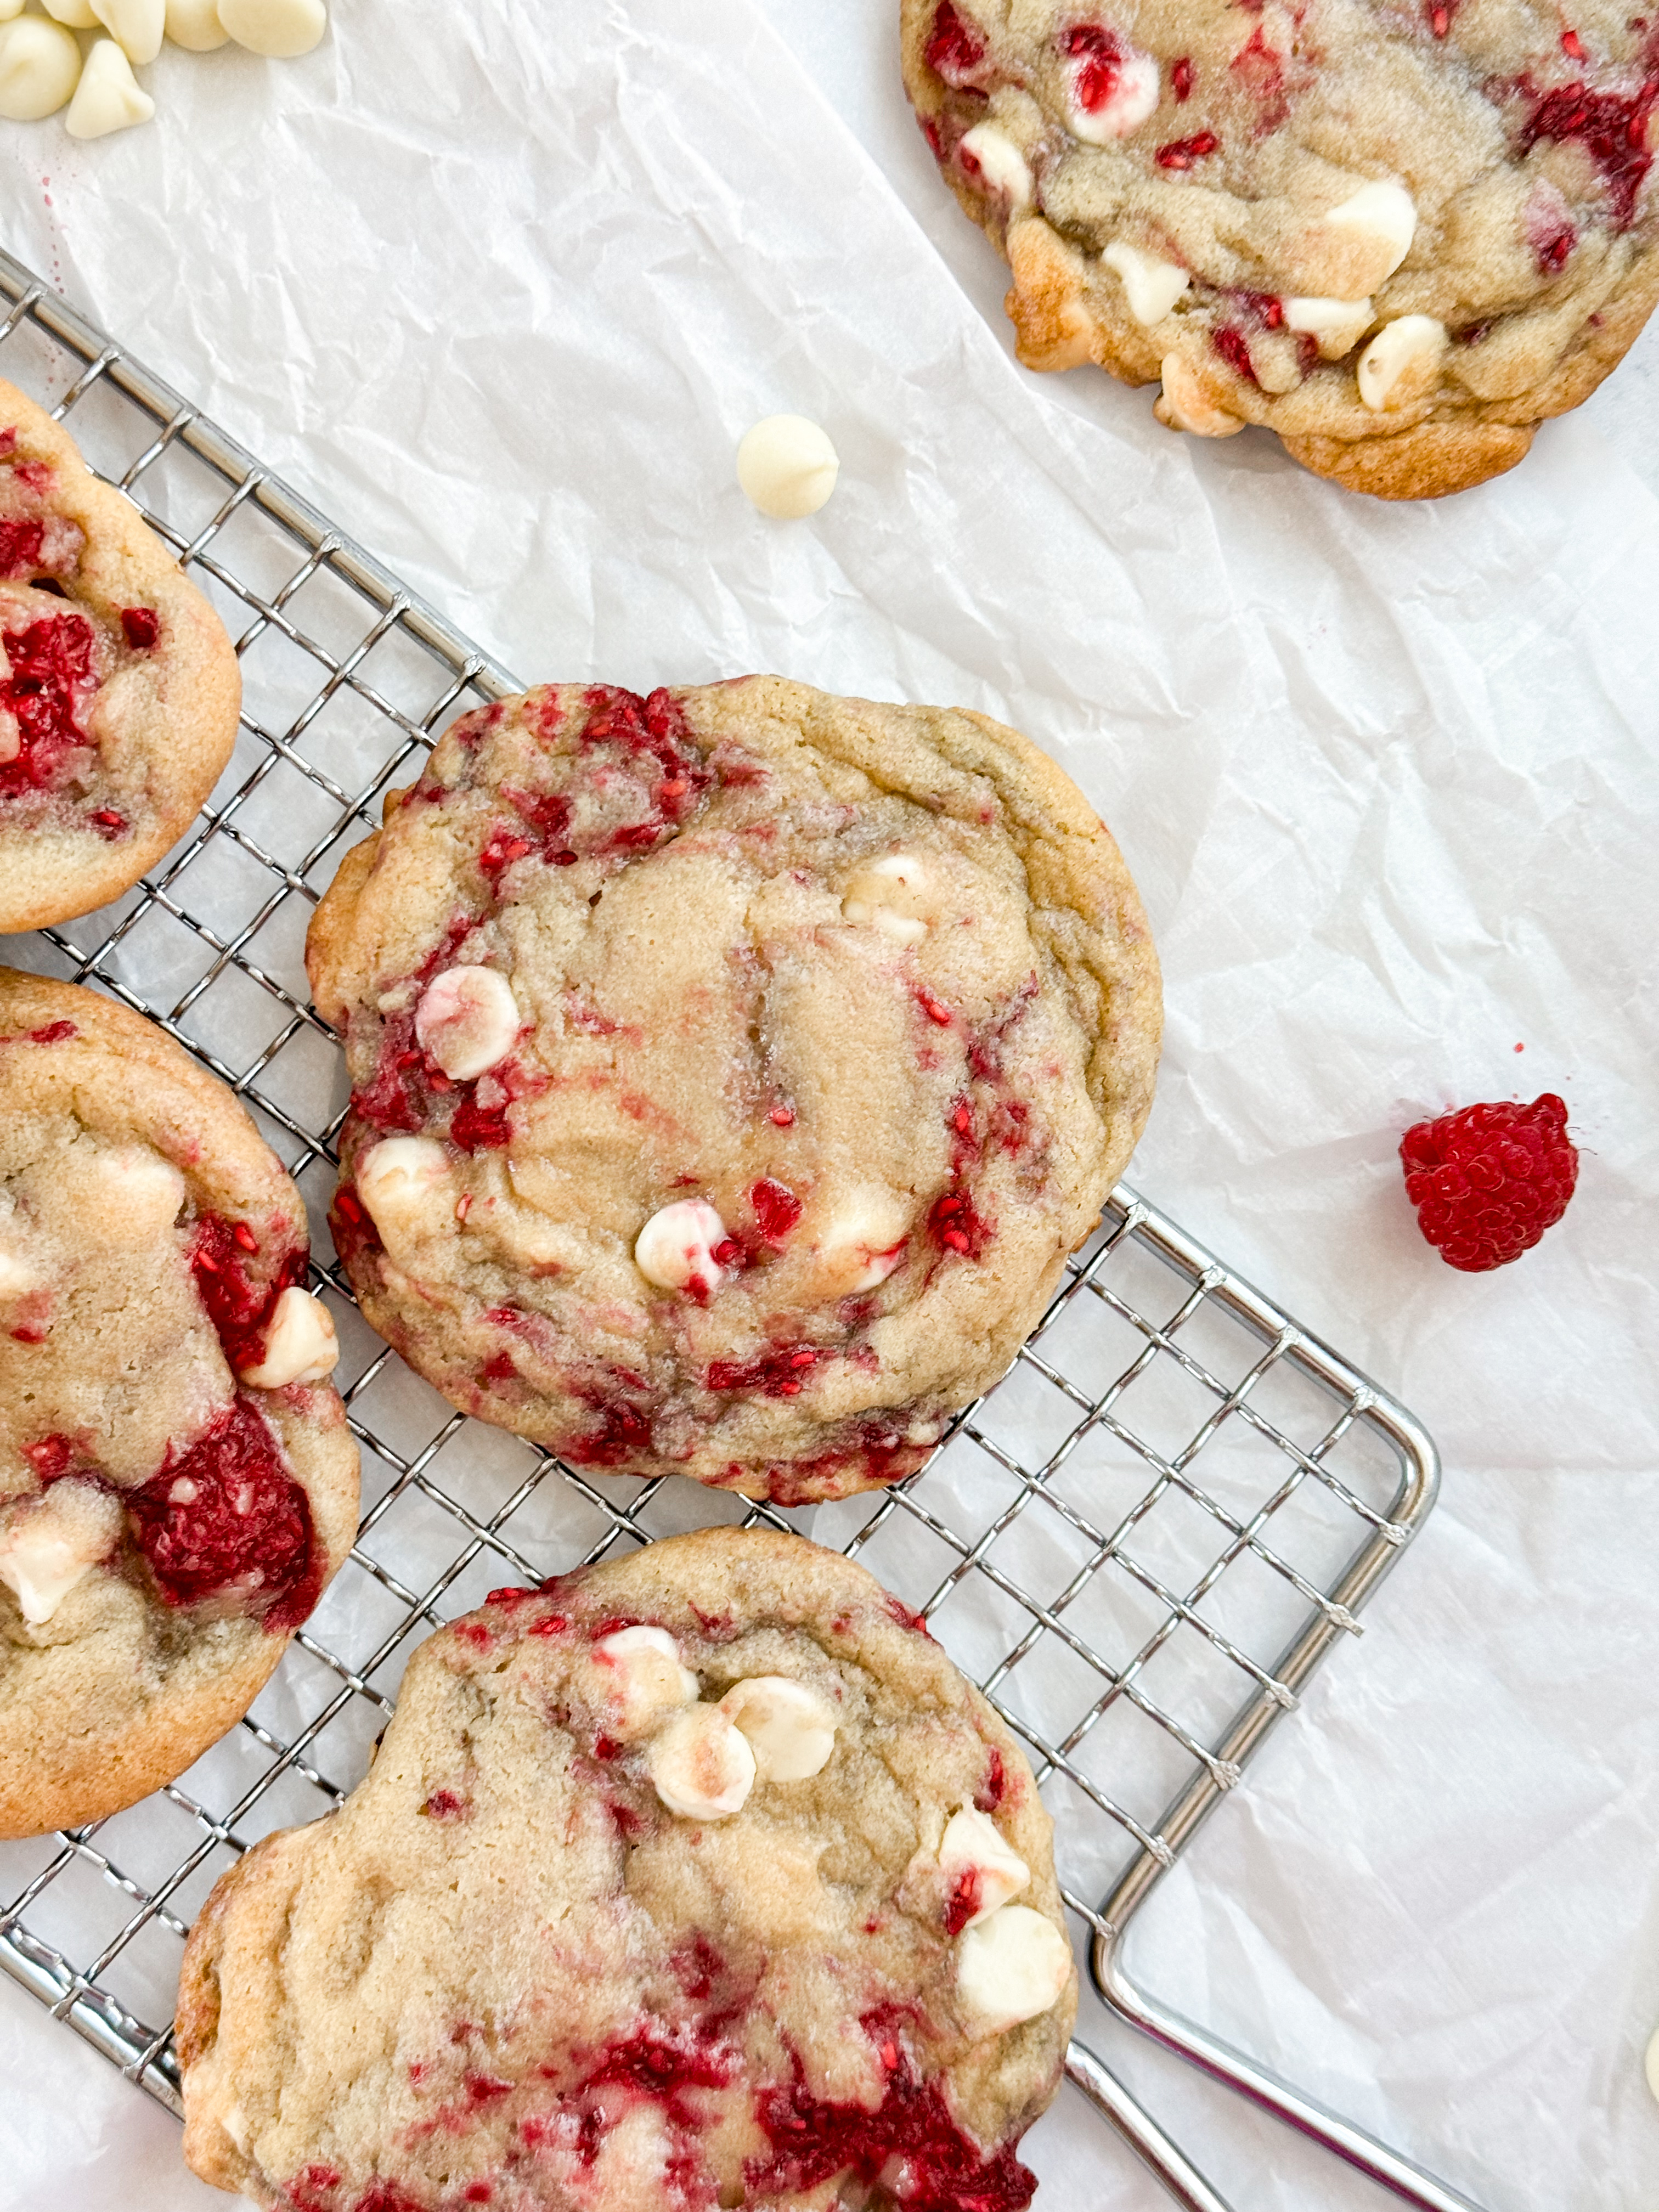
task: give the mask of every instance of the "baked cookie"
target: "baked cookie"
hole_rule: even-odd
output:
[[[0,933],[22,932],[85,913],[121,895],[180,837],[230,757],[239,723],[240,671],[222,623],[125,496],[90,476],[66,431],[20,392],[0,381]]]
[[[775,678],[637,696],[610,687],[549,687],[467,716],[447,732],[417,785],[388,801],[385,829],[347,856],[313,920],[307,955],[318,1008],[344,1033],[353,1089],[333,1220],[336,1245],[370,1322],[456,1405],[593,1467],[673,1473],[787,1502],[842,1495],[914,1471],[956,1411],[1005,1371],[1129,1155],[1150,1104],[1160,1022],[1156,962],[1139,902],[1112,840],[1071,782],[1024,738],[974,714],[836,699]]]
[[[1107,11],[1049,0],[902,0],[904,76],[924,131],[956,197],[1007,255],[1014,278],[1006,303],[1027,367],[1057,369],[1092,359],[1130,385],[1161,380],[1160,421],[1208,437],[1265,423],[1310,470],[1388,499],[1432,497],[1485,481],[1520,460],[1540,421],[1578,404],[1624,356],[1659,296],[1659,201],[1648,176],[1659,133],[1659,20],[1595,0],[1565,13],[1533,0],[1126,0]]]
[[[285,2212],[434,2212],[476,2204],[521,2212],[676,2212],[742,2205],[790,2212],[897,2203],[908,2212],[1018,2212],[1035,2188],[1015,2144],[1056,2091],[1078,1992],[1052,1863],[1050,1825],[1015,1739],[911,1617],[862,1569],[798,1537],[722,1528],[674,1539],[530,1591],[504,1590],[420,1647],[370,1773],[337,1814],[262,1841],[216,1887],[193,1930],[182,1967],[177,2027],[189,2164],[206,2180]]]
[[[350,1547],[356,1526],[357,1455],[337,1394],[324,1380],[337,1353],[327,1310],[302,1289],[307,1235],[301,1197],[234,1096],[150,1024],[91,991],[0,969],[0,1836],[81,1825],[126,1806],[182,1771],[244,1713]]]

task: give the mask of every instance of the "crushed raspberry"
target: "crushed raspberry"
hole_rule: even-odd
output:
[[[980,1213],[969,1190],[957,1181],[936,1200],[928,1214],[927,1227],[941,1249],[975,1260],[981,1257],[995,1234],[995,1223]]]
[[[872,2014],[864,2022],[888,2077],[883,2102],[873,2113],[857,2103],[836,2104],[811,2096],[797,2057],[791,2082],[762,2090],[756,2114],[771,2147],[769,2154],[745,2161],[744,2178],[756,2197],[809,2193],[842,2173],[872,2189],[890,2165],[902,2163],[905,2212],[1023,2212],[1036,2191],[1036,2178],[1019,2162],[1012,2145],[1006,2142],[987,2155],[956,2125],[937,2081],[921,2081],[893,2023]]]
[[[970,1867],[959,1876],[946,1903],[944,1917],[946,1934],[952,1939],[960,1935],[978,1911],[982,1901],[982,1887],[979,1869]]]
[[[0,520],[0,575],[8,580],[17,580],[39,572],[41,563],[45,526],[38,520]]]
[[[804,1345],[780,1347],[745,1361],[720,1359],[711,1363],[706,1373],[704,1387],[712,1392],[756,1391],[772,1397],[798,1396],[817,1365],[838,1356],[833,1350]]]
[[[975,1793],[974,1802],[976,1809],[988,1814],[994,1812],[1000,1806],[1006,1792],[1007,1780],[1004,1759],[999,1748],[992,1746],[988,1751],[986,1780]]]
[[[125,817],[114,809],[104,808],[91,812],[88,817],[100,836],[111,842],[125,834],[129,825]]]
[[[1184,171],[1191,167],[1195,161],[1215,153],[1219,143],[1217,135],[1206,129],[1185,140],[1166,143],[1157,149],[1156,159],[1160,166],[1173,171]]]
[[[306,1493],[284,1469],[272,1433],[254,1406],[240,1395],[182,1455],[170,1444],[159,1473],[125,1498],[138,1542],[167,1604],[176,1607],[197,1604],[235,1586],[269,1629],[294,1627],[307,1617],[319,1594],[319,1574],[313,1561],[311,1514]]]
[[[49,1045],[65,1041],[79,1034],[76,1024],[68,1020],[59,1020],[42,1026],[27,1033],[28,1041],[39,1045]]]
[[[333,2203],[325,2203],[323,2200],[342,2186],[343,2177],[337,2169],[320,2164],[311,2164],[286,2185],[283,2194],[287,2203],[294,2212],[334,2212]]]
[[[329,1212],[329,1223],[336,1253],[349,1274],[362,1267],[364,1255],[381,1250],[380,1240],[371,1219],[352,1186],[343,1182],[337,1190]]]
[[[1171,82],[1176,103],[1184,103],[1189,97],[1193,89],[1194,79],[1194,65],[1190,57],[1183,57],[1175,60],[1171,69]]]
[[[91,666],[94,639],[91,625],[77,612],[41,618],[3,637],[10,672],[0,687],[0,708],[16,720],[19,750],[11,759],[0,763],[0,798],[49,787],[64,778],[74,754],[92,744],[82,717],[98,682]]]
[[[60,1433],[54,1433],[23,1447],[21,1452],[44,1485],[47,1484],[70,1470],[73,1461],[75,1447],[70,1438]]]
[[[1624,94],[1595,91],[1577,82],[1540,93],[1523,78],[1520,88],[1534,99],[1534,109],[1521,133],[1519,149],[1523,155],[1541,141],[1580,143],[1600,171],[1613,207],[1615,228],[1626,229],[1635,221],[1637,199],[1653,160],[1647,139],[1650,120],[1659,98],[1659,72],[1650,76],[1636,94]]]
[[[159,635],[159,617],[154,610],[136,606],[122,610],[119,618],[127,645],[135,651],[148,650],[155,647]]]
[[[1568,28],[1561,33],[1559,43],[1563,52],[1571,58],[1581,61],[1585,58],[1585,51],[1576,29]]]
[[[962,19],[950,0],[940,0],[923,53],[927,66],[954,89],[969,87],[986,58],[986,46],[983,39]]]
[[[481,1107],[475,1094],[464,1098],[454,1110],[447,1133],[459,1148],[471,1155],[481,1150],[501,1149],[510,1142],[507,1123],[507,1097],[503,1097],[498,1105]]]
[[[1461,0],[1426,0],[1425,15],[1432,35],[1437,40],[1444,40],[1448,35],[1452,21],[1461,3]]]
[[[837,1490],[842,1475],[858,1477],[857,1487],[894,1483],[915,1472],[932,1455],[933,1444],[908,1445],[899,1431],[878,1419],[867,1419],[854,1425],[848,1441],[803,1460],[769,1462],[764,1471],[769,1500],[780,1505],[808,1504]],[[732,1480],[741,1480],[746,1470],[734,1465],[729,1472]]]
[[[624,1399],[584,1388],[574,1394],[599,1416],[598,1426],[557,1445],[559,1455],[574,1465],[613,1466],[635,1455],[652,1449],[652,1428],[648,1413]]]
[[[222,1346],[227,1362],[235,1373],[258,1364],[264,1354],[264,1333],[283,1290],[304,1279],[307,1255],[304,1247],[295,1247],[283,1255],[271,1278],[257,1281],[248,1271],[245,1260],[258,1254],[258,1240],[246,1223],[232,1223],[218,1214],[204,1214],[197,1223],[188,1259],[199,1296]]]
[[[417,1809],[422,1816],[439,1820],[464,1820],[471,1818],[473,1809],[470,1800],[457,1792],[446,1789],[441,1789],[431,1795]]]
[[[1421,1231],[1449,1265],[1466,1272],[1482,1272],[1508,1263],[1539,1241],[1545,1230],[1561,1218],[1572,1194],[1577,1173],[1577,1152],[1566,1134],[1567,1109],[1560,1097],[1546,1093],[1530,1104],[1480,1103],[1409,1128],[1399,1146],[1407,1196],[1417,1210]]]
[[[927,990],[925,986],[916,986],[913,994],[918,1006],[930,1022],[940,1027],[950,1027],[955,1018],[950,1007]]]
[[[1085,112],[1094,112],[1108,104],[1119,88],[1124,50],[1115,34],[1100,25],[1086,24],[1073,27],[1065,36],[1062,51],[1079,63],[1072,80],[1078,103]]]
[[[1231,325],[1223,325],[1212,331],[1212,342],[1216,351],[1239,376],[1254,385],[1259,383],[1252,364],[1248,342],[1243,333]]]
[[[931,1639],[931,1632],[924,1614],[908,1607],[894,1594],[889,1593],[885,1599],[885,1609],[899,1626]]]
[[[758,1180],[750,1188],[750,1199],[762,1237],[770,1244],[781,1245],[799,1223],[804,1209],[802,1200],[786,1187],[769,1177]]]

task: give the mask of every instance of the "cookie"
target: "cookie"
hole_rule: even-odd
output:
[[[313,921],[307,957],[319,1010],[343,1031],[353,1088],[332,1221],[337,1248],[370,1322],[458,1407],[551,1447],[571,1463],[639,1474],[673,1472],[786,1503],[843,1495],[914,1471],[957,1410],[1005,1371],[1131,1152],[1151,1101],[1160,1021],[1156,962],[1140,904],[1111,838],[1066,776],[1020,735],[971,713],[837,699],[775,678],[636,696],[610,687],[551,686],[465,717],[442,738],[418,784],[388,802],[385,829],[348,855]]]
[[[0,381],[0,934],[30,930],[88,912],[121,895],[181,836],[231,757],[241,696],[239,665],[222,623],[125,496],[90,476],[68,434],[21,392]]]
[[[1520,460],[1540,422],[1581,403],[1621,359],[1659,297],[1659,199],[1649,175],[1659,133],[1659,21],[1596,0],[1565,15],[1528,0],[1255,1],[1129,0],[1104,15],[1048,0],[902,0],[903,70],[911,100],[947,182],[1012,264],[1007,306],[1027,367],[1059,369],[1092,360],[1129,384],[1162,383],[1156,412],[1167,427],[1214,437],[1264,423],[1308,469],[1390,500],[1437,496],[1483,482]]]
[[[308,1240],[301,1197],[234,1096],[149,1022],[91,991],[0,969],[0,1836],[79,1826],[125,1807],[181,1772],[245,1712],[350,1547],[356,1527],[358,1457],[327,1373],[337,1352],[327,1310],[302,1289]]]
[[[193,1929],[182,1968],[177,2028],[189,2164],[205,2179],[284,2212],[431,2212],[465,2205],[641,2212],[744,2205],[786,2212],[896,2202],[911,2212],[1018,2212],[1036,2185],[1014,2147],[1057,2088],[1078,1992],[1051,1858],[1051,1828],[1015,1739],[921,1627],[862,1568],[798,1537],[721,1528],[673,1539],[529,1591],[504,1590],[419,1648],[372,1771],[337,1814],[264,1840],[219,1882]]]

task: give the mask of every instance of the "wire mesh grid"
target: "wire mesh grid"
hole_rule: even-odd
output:
[[[1355,1613],[1432,1503],[1432,1452],[1408,1415],[1133,1193],[1121,1188],[1006,1379],[958,1421],[925,1470],[901,1488],[811,1510],[775,1510],[675,1479],[643,1481],[588,1474],[454,1412],[361,1323],[337,1267],[319,1252],[312,1272],[342,1334],[340,1383],[362,1453],[364,1516],[352,1556],[246,1718],[172,1786],[90,1829],[0,1847],[0,1965],[163,2103],[179,2108],[169,2023],[183,1938],[213,1882],[258,1838],[334,1808],[363,1773],[413,1644],[504,1582],[528,1582],[720,1518],[793,1528],[855,1555],[918,1613],[1024,1740],[1053,1815],[1067,1905],[1097,1937],[1116,1932]],[[12,961],[101,988],[158,1020],[239,1094],[324,1221],[346,1086],[337,1044],[309,1006],[301,956],[306,921],[343,851],[378,823],[379,802],[459,713],[517,688],[512,678],[20,265],[0,254],[0,372],[68,419],[89,465],[128,492],[221,612],[241,655],[246,702],[235,757],[187,840],[116,907],[8,947]]]

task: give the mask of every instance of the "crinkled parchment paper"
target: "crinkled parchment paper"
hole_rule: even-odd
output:
[[[1206,447],[1158,430],[1147,400],[1087,373],[1039,380],[1014,365],[997,309],[1000,269],[938,185],[897,88],[892,0],[341,1],[329,42],[298,65],[167,51],[152,73],[158,125],[81,149],[49,122],[0,139],[5,240],[526,677],[689,681],[770,667],[832,689],[970,704],[1015,721],[1061,759],[1113,823],[1148,898],[1166,967],[1169,1052],[1135,1181],[1421,1413],[1446,1457],[1444,1503],[1370,1618],[1145,1912],[1131,1957],[1146,1983],[1438,2169],[1495,2212],[1656,2212],[1659,2130],[1638,2056],[1659,2014],[1659,1413],[1654,1388],[1656,755],[1659,750],[1659,507],[1585,414],[1548,428],[1516,475],[1452,501],[1401,510],[1362,502],[1297,471],[1255,434]],[[173,2124],[9,1987],[0,1990],[0,2052],[30,2091],[0,2099],[0,2202],[40,2212],[151,2212],[213,2201],[170,2162]],[[1425,1111],[1549,1088],[1568,1097],[1584,1163],[1568,1218],[1516,1268],[1460,1277],[1421,1244],[1402,1198],[1394,1146]],[[1382,2202],[1368,2186],[1097,2015],[1085,2027],[1245,2212],[1338,2212]],[[732,449],[753,418],[787,408],[825,422],[844,460],[836,499],[810,524],[763,522],[735,489]],[[1051,2211],[1165,2202],[1070,2093],[1029,2141]]]

